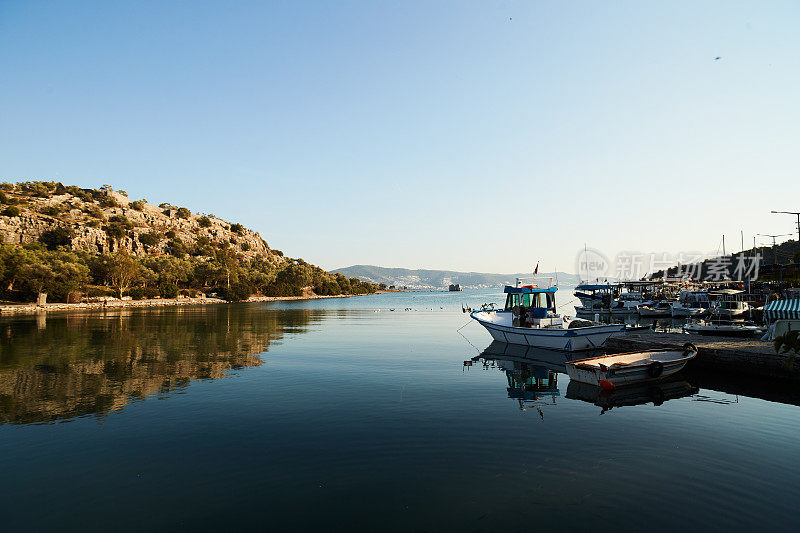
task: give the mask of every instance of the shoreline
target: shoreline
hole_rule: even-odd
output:
[[[40,305],[34,303],[20,304],[0,305],[0,316],[27,315],[46,312],[98,310],[178,306],[224,304],[308,300],[335,298],[348,298],[369,295],[364,294],[360,295],[320,295],[283,297],[253,296],[241,302],[231,302],[217,298],[186,298],[164,299],[122,300],[106,300],[95,302],[67,303],[51,303]],[[392,291],[379,291],[374,294],[382,292],[394,292]]]

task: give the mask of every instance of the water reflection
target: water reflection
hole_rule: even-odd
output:
[[[666,401],[693,395],[697,393],[699,389],[684,379],[675,379],[673,380],[621,387],[612,391],[606,391],[597,386],[574,381],[569,382],[566,393],[566,398],[579,400],[599,406],[602,414],[616,407],[640,405],[651,403],[656,406],[662,405]]]
[[[227,377],[234,371],[263,364],[261,354],[288,332],[303,333],[311,323],[317,322],[324,311],[297,309],[273,312],[256,305],[231,306],[211,306],[171,309],[123,310],[98,314],[40,315],[0,321],[0,424],[52,423],[80,416],[92,415],[100,418],[135,401],[156,394],[163,396],[182,391],[194,380],[213,380]]]
[[[535,406],[543,417],[541,407],[545,405],[555,405],[560,392],[558,385],[558,374],[566,372],[565,361],[601,355],[602,351],[573,353],[504,343],[494,340],[482,353],[469,361],[465,361],[465,366],[472,366],[476,363],[482,364],[484,368],[496,368],[505,372],[508,382],[508,397],[517,400],[521,410]],[[669,400],[697,394],[698,388],[687,381],[680,374],[672,380],[618,388],[613,391],[604,391],[597,386],[569,381],[565,398],[589,402],[602,408],[601,415],[614,407],[638,405],[650,403],[660,405]]]

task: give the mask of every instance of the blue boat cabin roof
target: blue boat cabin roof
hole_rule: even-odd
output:
[[[607,284],[581,284],[576,287],[576,290],[610,290],[611,286]]]
[[[548,293],[555,293],[558,287],[554,286],[547,288],[518,287],[517,287],[505,286],[504,293],[511,294],[525,294]]]

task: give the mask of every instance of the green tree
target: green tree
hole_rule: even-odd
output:
[[[111,257],[109,264],[109,275],[112,286],[116,287],[119,293],[120,299],[123,295],[123,292],[127,290],[139,274],[139,266],[127,252],[120,250]]]

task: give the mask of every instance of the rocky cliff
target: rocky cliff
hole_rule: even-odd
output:
[[[246,258],[261,256],[279,264],[283,259],[282,253],[271,249],[258,233],[236,224],[229,223],[212,215],[193,214],[187,209],[164,204],[160,206],[152,205],[143,200],[133,201],[122,191],[114,191],[109,187],[99,190],[76,188],[50,182],[31,182],[19,184],[4,184],[2,202],[8,206],[0,211],[0,239],[6,244],[22,244],[40,240],[46,233],[58,229],[66,230],[60,233],[72,249],[95,253],[106,253],[124,249],[134,256],[179,254],[183,250],[194,255],[207,255],[202,252],[220,244],[228,245]]]

